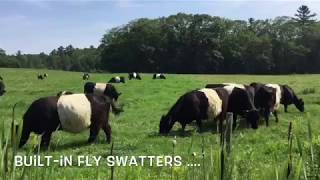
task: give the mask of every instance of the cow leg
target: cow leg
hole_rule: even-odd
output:
[[[273,113],[276,119],[276,122],[278,122],[278,117],[276,109]]]
[[[287,112],[288,105],[286,104],[284,104],[284,110],[287,114],[288,110]]]
[[[233,129],[237,128],[236,127],[237,121],[236,123],[237,119],[237,114],[234,113],[233,116]]]
[[[266,123],[267,128],[269,125],[269,121],[270,111],[265,109],[264,112],[264,116]]]
[[[42,135],[41,139],[41,143],[40,146],[44,148],[47,148],[49,145],[51,138],[52,132],[50,131],[51,132],[46,132]]]
[[[102,126],[104,127],[102,127],[104,132],[105,132],[107,140],[107,143],[110,143],[111,141],[111,134],[112,132],[110,124],[106,123],[106,124]]]
[[[197,119],[196,122],[198,126],[200,134],[202,131],[202,124],[201,120]]]
[[[27,128],[23,128],[21,135],[21,136],[19,144],[19,148],[21,148],[24,144],[25,146],[25,144],[27,141],[29,137],[31,132],[28,130],[25,129]]]
[[[90,135],[88,139],[88,143],[90,143],[94,142],[99,132],[100,128],[100,127],[96,125],[92,125],[90,128]]]

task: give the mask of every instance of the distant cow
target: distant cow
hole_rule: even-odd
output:
[[[278,120],[277,111],[275,110],[276,98],[276,89],[265,85],[260,83],[251,83],[250,86],[254,87],[255,91],[255,101],[254,101],[256,108],[260,110],[260,112],[264,118],[266,122],[266,126],[270,125],[269,124],[269,120],[270,114],[272,112],[274,115],[276,119],[276,122],[278,122]]]
[[[139,73],[133,72],[134,73],[129,73],[128,78],[129,80],[134,79],[142,80],[140,79],[142,79]]]
[[[201,130],[201,121],[205,119],[213,120],[218,118],[221,123],[226,117],[226,112],[232,112],[234,115],[234,127],[236,123],[237,115],[241,115],[246,117],[247,121],[251,124],[251,127],[255,129],[258,128],[258,121],[259,117],[258,112],[255,108],[249,97],[248,93],[244,90],[233,86],[231,92],[224,88],[206,88],[189,92],[180,97],[175,104],[166,115],[162,116],[160,123],[160,128],[159,132],[162,134],[167,134],[171,129],[177,120],[182,126],[182,130],[187,126],[185,125],[191,123],[194,119]],[[222,128],[220,125],[220,131]]]
[[[27,141],[31,132],[38,134],[42,134],[41,142],[41,146],[47,147],[49,145],[52,133],[57,130],[62,130],[73,133],[79,133],[86,129],[90,128],[90,135],[88,139],[89,143],[93,142],[96,138],[101,127],[103,129],[106,135],[108,144],[111,140],[111,127],[109,123],[109,114],[111,107],[109,100],[103,96],[99,96],[91,94],[73,94],[71,95],[54,96],[41,98],[33,102],[23,116],[23,127],[19,147],[22,147]],[[113,113],[117,114],[117,109],[113,109]]]
[[[37,78],[40,80],[43,80],[48,77],[48,74],[44,73],[46,74],[38,74]]]
[[[82,80],[89,80],[90,76],[88,73],[84,73],[82,78],[84,79]]]
[[[121,76],[120,77],[118,76],[114,77],[113,77],[107,82],[110,83],[125,83],[125,77]]]
[[[162,73],[157,73],[153,75],[153,79],[166,79],[165,75]]]
[[[0,84],[0,96],[4,95],[6,93],[4,81],[3,83],[2,79],[1,77]]]
[[[87,94],[92,94],[108,96],[110,98],[116,101],[117,101],[118,97],[121,95],[112,84],[101,83],[87,82],[84,86],[84,93]]]

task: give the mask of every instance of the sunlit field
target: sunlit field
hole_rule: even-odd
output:
[[[311,124],[314,153],[319,153],[320,141],[320,94],[320,75],[282,75],[277,76],[255,75],[196,75],[168,74],[166,80],[153,80],[151,74],[142,74],[142,80],[127,80],[125,84],[115,84],[117,90],[122,93],[118,102],[124,105],[124,112],[118,116],[110,115],[110,119],[112,128],[113,154],[121,156],[142,155],[170,155],[174,154],[182,157],[183,166],[174,168],[166,167],[114,167],[115,179],[167,179],[171,177],[175,179],[198,179],[202,178],[209,179],[214,179],[214,173],[211,168],[202,166],[202,162],[213,162],[212,167],[216,164],[213,152],[219,149],[219,138],[214,123],[210,122],[205,123],[205,132],[199,133],[195,124],[188,125],[184,134],[180,132],[181,126],[177,122],[168,136],[159,136],[159,122],[162,115],[166,113],[181,95],[190,90],[204,87],[208,83],[234,82],[247,84],[254,82],[288,84],[294,89],[298,96],[304,99],[306,112],[302,113],[297,110],[294,105],[289,106],[288,113],[284,113],[282,105],[279,115],[279,122],[276,123],[273,115],[270,121],[270,126],[266,127],[262,119],[257,130],[249,129],[244,121],[234,130],[232,137],[232,179],[273,179],[268,176],[274,173],[280,175],[286,167],[289,153],[288,142],[288,130],[289,122],[293,122],[293,131],[294,135],[292,153],[294,159],[299,156],[297,141],[298,137],[304,153],[301,171],[301,178],[304,172],[309,173],[308,167],[310,148],[308,129],[308,120]],[[24,113],[32,102],[38,98],[46,96],[54,96],[60,91],[65,90],[82,93],[84,83],[81,72],[71,72],[44,70],[22,69],[0,69],[0,74],[3,78],[6,85],[7,94],[0,97],[0,118],[1,122],[0,131],[5,132],[5,136],[9,137],[12,118],[12,106],[17,103],[15,118],[16,123],[21,122]],[[106,157],[110,154],[111,144],[106,144],[105,135],[101,130],[97,142],[92,144],[87,144],[89,130],[78,134],[72,134],[61,131],[54,133],[49,151],[40,151],[40,155],[52,155],[56,157],[63,155],[92,155]],[[14,176],[19,177],[25,172],[25,177],[37,176],[48,179],[65,178],[79,179],[84,178],[105,179],[110,177],[110,169],[104,160],[99,167],[87,167],[83,166],[61,167],[55,165],[48,167],[36,167],[28,168],[16,167]],[[32,150],[38,142],[34,134],[22,149],[18,150],[17,154],[38,153]],[[127,74],[91,74],[91,82],[106,82],[114,75],[124,75],[127,79]],[[46,80],[37,80],[37,72],[50,74]],[[187,167],[186,164],[194,161],[201,163],[200,167]],[[176,135],[177,145],[173,147],[172,141]],[[192,152],[196,152],[196,156],[192,156]],[[316,157],[313,161],[320,161]],[[0,174],[4,174],[3,169]]]

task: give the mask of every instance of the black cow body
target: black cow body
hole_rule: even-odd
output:
[[[107,82],[110,83],[125,83],[125,77],[121,76],[120,77],[118,76],[114,77],[113,77]]]
[[[142,80],[140,79],[142,79],[139,73],[133,72],[134,73],[129,73],[128,78],[129,80],[134,79]]]
[[[87,82],[84,86],[84,93],[87,94],[92,94],[108,96],[110,98],[116,101],[117,101],[118,97],[121,95],[112,84],[101,83]]]
[[[3,83],[3,80],[1,76],[0,85],[0,96],[4,95],[6,93],[4,81]]]
[[[270,125],[269,124],[269,120],[271,112],[273,113],[276,119],[276,122],[278,122],[278,118],[276,108],[275,110],[276,96],[276,89],[266,86],[262,84],[256,83],[251,83],[251,86],[254,87],[255,91],[255,105],[260,111],[266,122],[266,126]]]
[[[27,141],[29,137],[31,132],[38,134],[42,134],[41,145],[46,147],[49,145],[52,133],[57,130],[63,130],[75,133],[79,132],[75,132],[71,131],[62,124],[62,119],[66,119],[63,115],[67,115],[73,113],[73,117],[77,117],[77,114],[82,115],[83,111],[83,105],[81,106],[70,107],[66,106],[59,106],[59,100],[64,97],[70,97],[69,99],[73,99],[81,101],[85,100],[88,106],[84,107],[90,110],[91,114],[86,120],[87,122],[91,122],[87,128],[90,128],[90,135],[88,141],[89,143],[94,141],[101,127],[103,129],[107,137],[107,142],[110,143],[111,139],[111,128],[108,118],[110,110],[110,102],[103,96],[90,95],[78,94],[72,94],[74,95],[44,97],[37,100],[32,103],[26,112],[23,117],[23,128],[20,141],[19,147],[22,147]],[[63,113],[59,113],[59,110],[67,110]],[[62,102],[68,104],[68,101],[64,101]],[[80,96],[82,99],[78,100]]]
[[[287,112],[288,112],[287,109],[288,105],[293,104],[295,105],[297,109],[301,112],[304,112],[304,102],[300,97],[299,99],[295,93],[292,88],[287,85],[282,85],[282,91],[283,89],[282,97],[280,102],[284,105],[284,111]]]
[[[162,73],[157,73],[153,75],[153,79],[166,79],[165,75]]]

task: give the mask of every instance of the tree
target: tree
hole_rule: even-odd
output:
[[[307,26],[315,23],[315,20],[314,19],[310,19],[316,16],[316,13],[312,13],[311,15],[311,12],[308,7],[309,6],[303,5],[299,7],[296,14],[295,15],[296,18],[292,18],[302,26]]]

